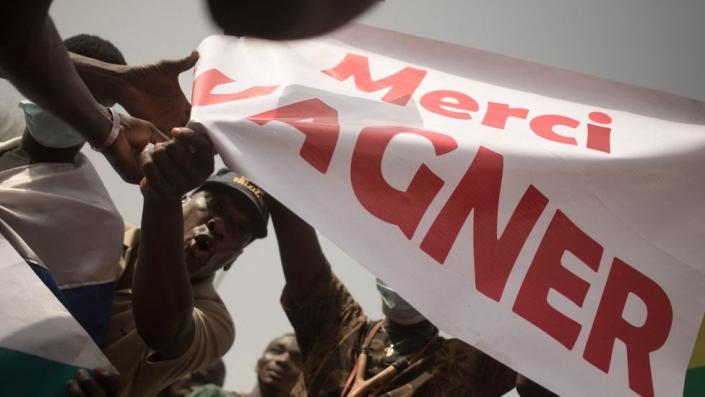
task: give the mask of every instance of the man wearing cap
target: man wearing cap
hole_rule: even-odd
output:
[[[302,374],[290,395],[297,397],[311,396],[324,397],[363,397],[374,396],[399,397],[502,396],[517,385],[517,373],[476,349],[459,340],[440,338],[438,329],[383,281],[378,279],[376,284],[382,300],[384,319],[373,321],[366,316],[360,306],[332,271],[320,247],[315,230],[296,215],[271,197],[269,204],[279,246],[286,283],[281,299],[282,305],[295,331],[304,360]],[[520,390],[520,395],[553,396],[551,393],[521,376],[524,388]],[[535,394],[522,393],[533,386],[530,390]]]
[[[140,184],[144,199],[141,228],[126,227],[120,270],[121,276],[117,282],[105,353],[120,372],[123,388],[120,396],[152,396],[181,377],[217,360],[227,352],[234,340],[234,325],[213,284],[214,274],[219,269],[229,267],[251,241],[266,236],[268,215],[262,191],[243,177],[224,169],[202,182],[213,169],[213,148],[205,133],[184,129],[173,129],[174,140],[158,144],[150,151],[143,152],[140,161],[145,177]],[[195,188],[195,193],[185,194]]]

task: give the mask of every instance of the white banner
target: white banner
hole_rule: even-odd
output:
[[[625,395],[674,396],[682,394],[684,376],[705,306],[705,103],[443,43],[358,25],[323,39],[285,43],[211,36],[202,43],[194,82],[193,117],[205,125],[227,165],[250,177],[399,292],[441,329],[479,348],[560,395],[619,396]]]

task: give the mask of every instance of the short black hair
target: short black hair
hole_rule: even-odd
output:
[[[269,348],[271,344],[272,344],[279,339],[287,337],[292,337],[296,339],[296,334],[293,332],[288,332],[274,338],[268,342],[263,353],[264,355]],[[298,340],[297,338],[297,342],[298,344]]]
[[[80,34],[64,40],[64,44],[67,50],[76,54],[99,60],[104,62],[113,64],[126,65],[125,58],[118,48],[110,42],[95,35],[84,34]]]

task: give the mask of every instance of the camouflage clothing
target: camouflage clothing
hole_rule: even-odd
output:
[[[348,291],[335,276],[320,277],[303,302],[293,302],[286,287],[282,296],[282,305],[295,331],[304,360],[302,373],[290,395],[297,397],[339,397],[354,364],[361,344],[372,324]],[[391,383],[375,393],[380,396],[389,391],[393,397],[422,396],[436,397],[467,396],[501,396],[514,387],[515,372],[470,346],[456,339],[447,340],[439,338],[428,346],[420,363],[399,374]],[[367,367],[366,379],[370,378],[392,363],[385,356],[391,353],[389,346],[389,336],[383,327],[375,336],[370,346],[370,357]],[[417,352],[427,345],[427,340],[409,340],[409,344],[418,346]],[[403,348],[405,340],[397,345]]]

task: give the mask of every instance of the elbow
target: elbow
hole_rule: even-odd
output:
[[[135,315],[136,327],[138,333],[146,345],[163,359],[169,359],[177,357],[184,353],[191,344],[194,334],[195,327],[191,313],[179,319],[173,319],[169,321],[159,321],[157,318],[152,321],[139,321]]]

